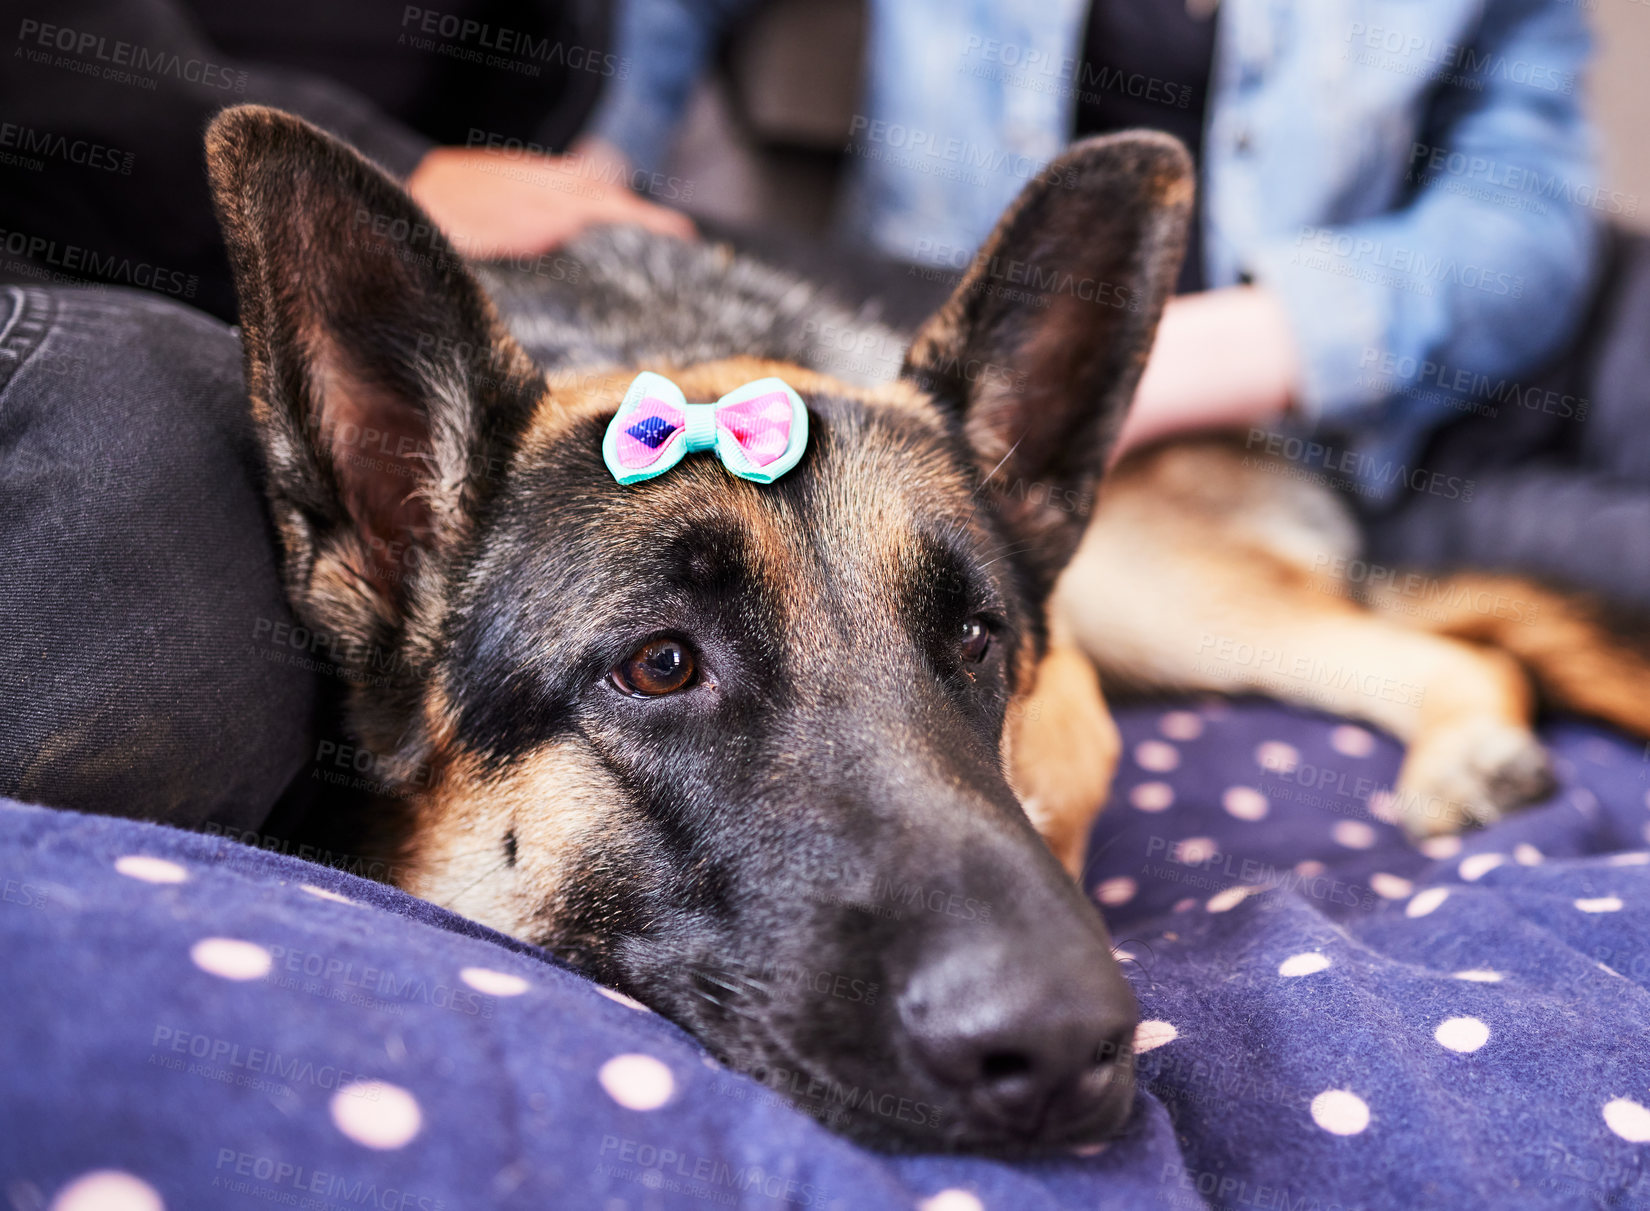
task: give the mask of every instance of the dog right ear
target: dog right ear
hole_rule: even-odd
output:
[[[287,584],[306,623],[344,641],[342,653],[378,651],[417,608],[420,587],[461,536],[496,478],[544,385],[543,376],[503,328],[481,288],[440,232],[396,183],[354,151],[293,115],[247,105],[223,111],[207,131],[206,147],[213,194],[230,252],[239,301],[248,391],[268,463],[270,499],[284,548]]]
[[[1178,273],[1193,194],[1192,164],[1184,148],[1168,135],[1130,132],[1077,142],[1026,186],[989,236],[947,302],[917,331],[902,371],[958,423],[980,476],[978,498],[997,514],[1036,594],[1045,596],[1077,547],[1105,461],[1140,378],[1163,306]]]

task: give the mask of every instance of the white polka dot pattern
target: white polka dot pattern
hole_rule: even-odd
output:
[[[1366,729],[1353,725],[1341,725],[1332,730],[1330,737],[1330,744],[1337,752],[1349,757],[1360,758],[1369,756],[1375,749],[1375,737]]]
[[[357,1081],[341,1087],[331,1097],[330,1110],[334,1124],[342,1134],[362,1146],[379,1151],[397,1150],[408,1144],[421,1130],[423,1119],[419,1104],[412,1094],[399,1086],[380,1080]]]
[[[191,959],[201,970],[228,980],[245,981],[261,979],[269,973],[272,965],[272,955],[267,949],[249,941],[219,937],[210,937],[197,942],[190,950]]]
[[[1159,721],[1159,730],[1167,739],[1184,742],[1195,740],[1201,736],[1205,726],[1203,720],[1196,712],[1181,710],[1167,712]]]
[[[1136,1027],[1133,1042],[1133,1049],[1136,1054],[1148,1052],[1173,1042],[1180,1036],[1175,1026],[1164,1020],[1151,1019],[1142,1021]]]
[[[1127,876],[1119,876],[1102,881],[1095,888],[1095,895],[1100,904],[1107,906],[1117,906],[1125,904],[1134,898],[1138,890],[1138,885],[1135,879]]]
[[[1301,756],[1298,749],[1288,743],[1280,741],[1267,741],[1258,746],[1255,752],[1255,760],[1261,768],[1270,772],[1282,774],[1292,773],[1300,764]]]
[[[1278,975],[1286,977],[1301,977],[1317,973],[1331,967],[1331,961],[1328,956],[1314,952],[1306,952],[1291,956],[1283,961],[1278,968]]]
[[[63,1187],[50,1204],[49,1211],[165,1211],[165,1204],[158,1192],[147,1183],[128,1173],[111,1170],[101,1170],[84,1174]]]
[[[143,855],[124,855],[115,861],[114,866],[117,872],[130,878],[156,884],[175,884],[187,881],[189,877],[186,869],[177,863],[164,859]]]
[[[1483,1047],[1490,1037],[1489,1027],[1478,1018],[1466,1016],[1448,1018],[1439,1024],[1434,1033],[1434,1038],[1441,1046],[1459,1053],[1471,1053]]]
[[[648,1013],[652,1012],[646,1005],[621,992],[597,984],[596,991],[608,999],[633,1010]]]
[[[1240,885],[1219,891],[1207,901],[1205,907],[1209,913],[1223,913],[1236,907],[1252,895],[1265,890],[1265,887]]]
[[[598,1073],[600,1083],[614,1101],[630,1110],[645,1111],[657,1109],[669,1101],[676,1085],[669,1068],[654,1057],[636,1053],[618,1055],[604,1063]]]
[[[1622,1097],[1611,1100],[1604,1106],[1602,1112],[1605,1123],[1613,1133],[1629,1143],[1650,1143],[1650,1109],[1630,1098]]]
[[[1265,795],[1255,789],[1244,786],[1237,786],[1227,789],[1222,798],[1222,806],[1227,813],[1238,819],[1248,821],[1257,821],[1263,819],[1269,812],[1269,803]]]
[[[347,905],[355,905],[356,902],[341,894],[321,887],[309,884],[303,884],[299,886],[300,891],[316,898]]]
[[[1366,822],[1355,820],[1343,820],[1336,823],[1331,830],[1332,839],[1337,843],[1348,848],[1363,850],[1373,847],[1376,843],[1378,836],[1374,828]]]
[[[526,980],[518,976],[480,967],[466,967],[460,971],[460,978],[469,986],[485,994],[497,997],[516,997],[526,992],[530,986]]]
[[[1371,875],[1369,880],[1371,888],[1382,898],[1390,900],[1400,900],[1409,897],[1413,891],[1413,885],[1410,880],[1387,872],[1376,872]]]
[[[1171,744],[1156,740],[1147,740],[1139,743],[1134,749],[1134,760],[1140,768],[1154,772],[1166,772],[1176,769],[1180,763],[1180,754]]]
[[[1441,861],[1455,857],[1460,853],[1463,844],[1460,836],[1447,836],[1429,837],[1418,844],[1417,848],[1427,857]]]
[[[1486,852],[1472,855],[1462,860],[1458,868],[1461,878],[1466,881],[1477,881],[1490,871],[1506,863],[1506,856],[1500,853]]]
[[[1596,914],[1616,912],[1621,910],[1624,906],[1623,901],[1615,895],[1608,895],[1594,898],[1579,898],[1574,901],[1575,907],[1583,912]]]
[[[1361,1133],[1368,1127],[1371,1116],[1367,1105],[1362,1098],[1347,1090],[1331,1089],[1318,1094],[1311,1102],[1310,1111],[1312,1117],[1319,1127],[1334,1134],[1348,1136]]]
[[[1210,837],[1197,836],[1183,839],[1176,844],[1172,852],[1173,861],[1179,864],[1193,866],[1207,862],[1218,853],[1217,843]]]
[[[1405,916],[1412,918],[1423,917],[1433,912],[1447,900],[1450,894],[1448,888],[1431,888],[1418,893],[1405,908]]]
[[[1158,781],[1140,783],[1129,792],[1129,803],[1138,810],[1150,813],[1160,812],[1172,806],[1175,797],[1172,789],[1168,784]]]

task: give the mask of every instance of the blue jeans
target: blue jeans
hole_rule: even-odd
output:
[[[213,823],[257,828],[313,751],[321,681],[299,654],[270,640],[292,628],[261,484],[261,462],[247,407],[237,334],[215,319],[149,293],[90,287],[0,286],[0,794],[68,808],[159,819],[185,827]]]

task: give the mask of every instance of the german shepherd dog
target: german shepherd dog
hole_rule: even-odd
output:
[[[346,147],[290,115],[246,106],[222,113],[206,136],[210,174],[239,289],[248,384],[292,603],[306,625],[334,636],[352,687],[351,728],[405,790],[375,823],[405,889],[537,945],[682,1024],[730,1066],[758,1076],[837,1129],[884,1147],[1019,1152],[1084,1145],[1117,1133],[1131,1113],[1136,1006],[1096,910],[1074,881],[1091,821],[1104,801],[1119,747],[1095,670],[1139,684],[1230,691],[1258,688],[1251,665],[1202,661],[1195,638],[1209,633],[1349,660],[1426,686],[1421,707],[1354,692],[1327,706],[1375,720],[1412,744],[1400,789],[1446,809],[1409,821],[1419,832],[1483,818],[1541,789],[1545,769],[1523,673],[1508,654],[1405,628],[1321,588],[1320,553],[1356,549],[1348,518],[1324,491],[1242,467],[1242,452],[1204,440],[1126,458],[1090,525],[1090,506],[1177,271],[1193,186],[1188,156],[1171,138],[1140,134],[1081,141],[1023,189],[949,299],[914,335],[897,378],[857,383],[822,330],[872,327],[796,280],[715,248],[610,228],[513,276],[469,267],[394,181]],[[638,370],[665,372],[697,401],[774,374],[806,401],[812,438],[801,463],[775,484],[755,485],[698,456],[645,483],[621,487],[602,459],[603,432]],[[1006,264],[1056,268],[1063,279],[1109,284],[1103,303],[1081,291],[1003,284]],[[1571,698],[1627,684],[1626,674],[1574,666]],[[1579,618],[1567,646],[1588,648],[1594,632]],[[1470,613],[1455,628],[1484,631],[1495,620]]]

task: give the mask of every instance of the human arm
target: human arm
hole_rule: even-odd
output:
[[[1422,432],[1451,407],[1439,383],[1511,376],[1560,350],[1579,320],[1596,265],[1597,212],[1621,210],[1621,196],[1594,192],[1591,135],[1576,94],[1588,51],[1585,29],[1573,6],[1542,0],[1490,0],[1472,27],[1470,46],[1440,43],[1435,54],[1451,56],[1453,69],[1425,95],[1419,119],[1390,101],[1388,112],[1365,113],[1357,128],[1309,118],[1304,129],[1319,137],[1310,152],[1270,158],[1259,199],[1247,177],[1240,186],[1250,208],[1305,176],[1319,177],[1330,147],[1400,184],[1391,207],[1336,223],[1302,214],[1234,253],[1254,285],[1171,301],[1124,437],[1130,443],[1205,424],[1266,423],[1289,405],[1305,419],[1345,428],[1377,426]],[[1355,213],[1379,175],[1324,182],[1322,209]],[[1355,67],[1341,86],[1357,98],[1390,86],[1384,64],[1360,85]],[[1326,46],[1342,35],[1321,30]]]

